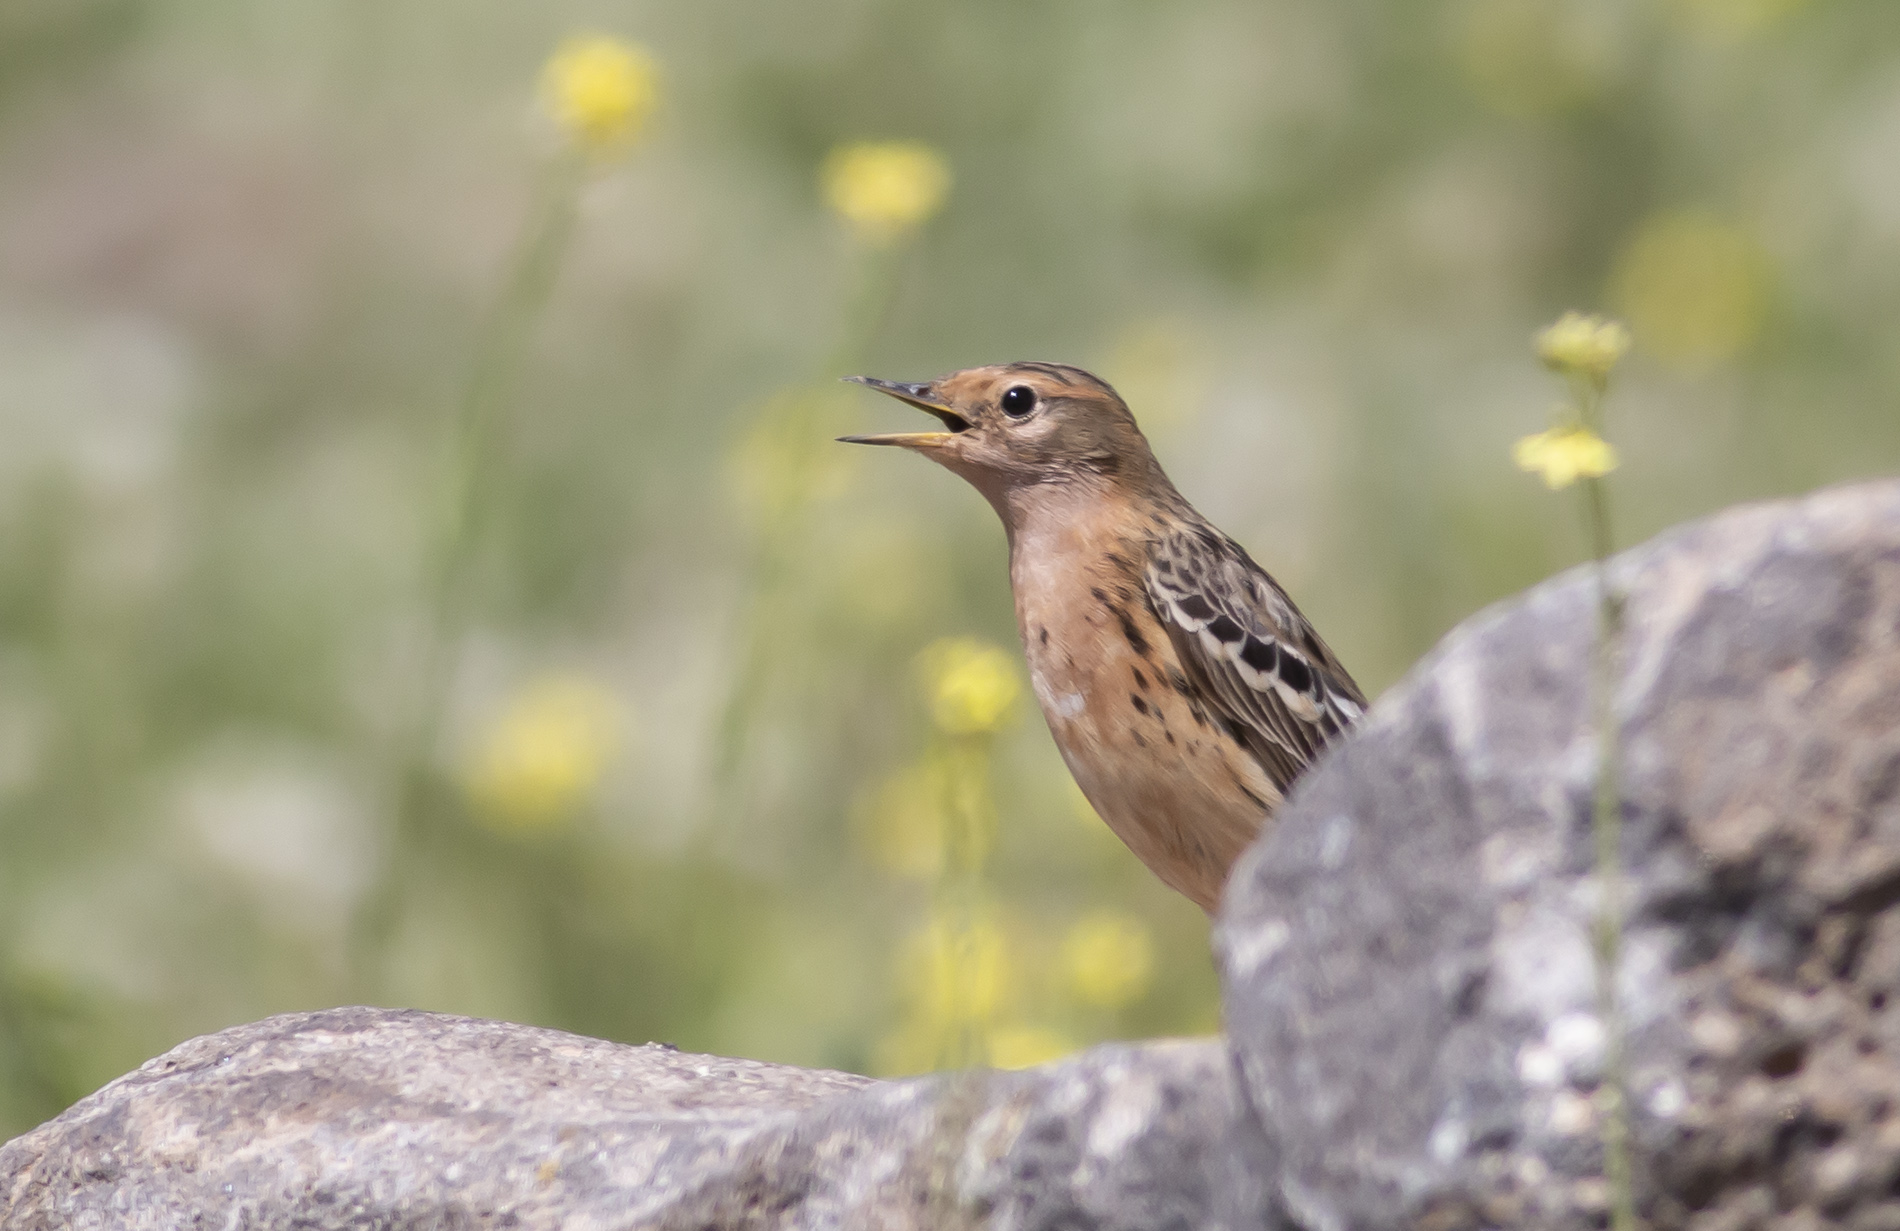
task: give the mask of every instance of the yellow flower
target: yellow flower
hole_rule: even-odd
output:
[[[964,921],[936,917],[908,945],[902,957],[920,1018],[943,1029],[993,1022],[1006,999],[1012,977],[1008,939],[1000,924],[983,913]]]
[[[603,155],[621,151],[635,140],[657,101],[657,70],[654,60],[641,46],[609,36],[591,35],[567,40],[548,62],[543,72],[542,89],[544,106],[573,143],[592,154]]]
[[[1513,458],[1519,468],[1541,476],[1549,488],[1555,490],[1569,485],[1581,477],[1595,478],[1605,475],[1617,467],[1618,460],[1613,447],[1586,426],[1558,427],[1520,439],[1513,448]]]
[[[1614,300],[1642,334],[1647,352],[1667,362],[1691,370],[1732,359],[1746,351],[1760,335],[1772,305],[1772,267],[1767,253],[1746,230],[1705,211],[1693,210],[1658,214],[1639,227],[1618,256],[1609,288]]]
[[[1010,718],[1022,690],[1012,657],[1004,650],[978,638],[945,638],[931,644],[918,656],[933,719],[942,730],[955,736],[996,731]]]
[[[479,742],[466,774],[466,788],[482,816],[501,827],[520,830],[545,827],[566,817],[596,789],[622,733],[625,715],[618,698],[590,680],[555,676],[531,684],[510,702]]]
[[[1546,365],[1557,371],[1573,371],[1587,375],[1600,384],[1629,349],[1631,342],[1630,332],[1619,322],[1571,311],[1564,314],[1557,322],[1540,332],[1537,339],[1538,353]]]
[[[989,1063],[998,1069],[1023,1069],[1056,1060],[1077,1050],[1076,1042],[1060,1032],[1048,1028],[1024,1025],[999,1026],[988,1032],[986,1040]]]
[[[1014,981],[1009,938],[991,909],[980,907],[968,912],[937,914],[904,944],[897,958],[907,1001],[904,1021],[875,1048],[875,1067],[890,1075],[984,1063],[992,1050],[990,1035],[1009,1004]]]
[[[869,142],[839,146],[828,155],[821,172],[824,191],[829,204],[873,242],[886,242],[924,223],[939,210],[952,182],[946,161],[932,147],[918,142]]]
[[[1154,945],[1150,931],[1140,919],[1122,912],[1102,911],[1085,916],[1070,928],[1063,943],[1062,961],[1070,986],[1080,1000],[1100,1008],[1117,1009],[1138,1000],[1151,986],[1154,962]]]
[[[861,803],[858,816],[860,837],[868,852],[881,867],[894,874],[929,880],[939,875],[945,863],[944,807],[949,793],[938,762],[927,761],[895,772]]]
[[[1749,35],[1760,34],[1808,4],[1812,0],[1677,0],[1676,8],[1702,33],[1718,41],[1731,42]]]
[[[1600,37],[1593,37],[1593,27],[1573,7],[1558,0],[1469,0],[1445,9],[1451,21],[1452,46],[1467,83],[1484,103],[1505,114],[1523,116],[1556,114],[1585,103],[1603,92],[1613,76],[1614,63]]]

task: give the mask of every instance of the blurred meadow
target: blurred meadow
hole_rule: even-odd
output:
[[[1553,395],[1529,339],[1567,307],[1617,313],[1637,340],[1609,409],[1621,543],[1727,504],[1895,470],[1900,460],[1900,7],[1891,0],[812,0],[238,3],[233,0],[18,0],[0,7],[0,1139],[188,1036],[278,1012],[362,1001],[507,1018],[617,1039],[884,1074],[966,1063],[1029,1064],[1099,1040],[1219,1028],[1203,917],[1159,886],[1086,811],[1025,692],[996,517],[972,490],[918,458],[831,444],[837,433],[916,426],[906,408],[836,381],[852,371],[905,380],[1017,357],[1081,363],[1121,388],[1183,492],[1278,575],[1374,695],[1460,619],[1584,556],[1582,527],[1510,461],[1510,442],[1543,426]],[[625,132],[586,127],[598,106],[628,110]]]

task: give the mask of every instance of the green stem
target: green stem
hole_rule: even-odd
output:
[[[790,497],[764,524],[752,553],[739,664],[716,726],[713,762],[717,801],[713,818],[701,834],[701,842],[713,843],[726,818],[737,812],[743,762],[753,722],[770,682],[776,647],[784,642],[784,608],[792,579],[799,574],[792,561],[793,549],[805,543],[819,450],[834,447],[823,422],[824,399],[816,394],[791,400],[785,413],[792,417],[782,438],[787,441]],[[851,374],[881,326],[896,292],[899,246],[861,246],[861,268],[837,343],[820,366],[821,377],[828,380]]]
[[[481,332],[473,364],[461,396],[455,426],[457,441],[430,582],[431,636],[418,716],[416,751],[426,754],[431,749],[447,674],[448,651],[465,628],[470,611],[470,584],[487,496],[502,462],[502,438],[508,410],[515,400],[533,329],[549,301],[577,220],[579,191],[587,164],[576,154],[557,162],[544,183],[510,265],[503,292]]]
[[[1599,1094],[1605,1179],[1609,1192],[1612,1231],[1634,1231],[1638,1225],[1634,1205],[1626,1074],[1626,1041],[1617,985],[1622,945],[1623,870],[1621,864],[1620,740],[1615,717],[1616,667],[1622,631],[1623,605],[1609,578],[1609,559],[1613,548],[1606,483],[1598,477],[1585,480],[1586,514],[1595,560],[1598,624],[1592,676],[1592,710],[1598,742],[1598,766],[1593,804],[1593,831],[1600,895],[1594,934],[1598,1010],[1605,1034],[1604,1074]]]
[[[488,498],[500,472],[507,412],[514,402],[535,325],[549,301],[574,231],[587,162],[573,151],[556,163],[543,181],[509,264],[501,293],[480,330],[472,362],[457,405],[451,464],[431,536],[420,662],[408,712],[385,756],[386,780],[392,783],[393,843],[383,874],[356,911],[349,939],[350,967],[359,989],[374,998],[378,981],[373,969],[400,920],[403,899],[422,868],[433,785],[429,767],[437,743],[457,645],[464,637],[472,611],[473,577]]]
[[[946,768],[940,814],[944,821],[944,859],[935,892],[937,914],[956,929],[960,957],[970,971],[976,969],[981,959],[979,927],[985,899],[983,870],[988,843],[986,810],[989,798],[991,736],[986,733],[949,738],[944,750]],[[960,1030],[945,1061],[953,1069],[968,1069],[987,1061],[985,1026],[972,1012],[959,1014]]]

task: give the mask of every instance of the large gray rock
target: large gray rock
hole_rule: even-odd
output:
[[[595,1041],[548,1030],[425,1013],[356,1008],[278,1017],[191,1041],[98,1091],[53,1121],[0,1148],[0,1226],[7,1231],[78,1228],[244,1228],[248,1231],[389,1228],[956,1228],[1257,1228],[1264,1200],[1238,1153],[1258,1149],[1224,1046],[1212,1040],[1106,1047],[1032,1073],[977,1073],[902,1083]]]
[[[1623,730],[1622,846],[1630,913],[1619,985],[1627,1017],[1639,1206],[1652,1227],[1842,1226],[1900,1229],[1900,499],[1900,484],[1880,483],[1736,511],[1670,534],[1618,559],[1613,577],[1630,598],[1616,708]],[[1227,1026],[1267,1134],[1284,1152],[1272,1179],[1288,1212],[1311,1229],[1601,1224],[1607,1199],[1592,1091],[1604,1062],[1589,933],[1598,893],[1589,816],[1595,758],[1586,680],[1595,631],[1592,577],[1580,570],[1466,623],[1377,705],[1369,722],[1303,781],[1276,831],[1250,851],[1231,881],[1216,939],[1227,987]]]

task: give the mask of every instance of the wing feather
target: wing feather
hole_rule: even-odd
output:
[[[1199,685],[1210,710],[1255,756],[1283,791],[1329,740],[1362,715],[1366,702],[1358,687],[1278,584],[1234,543],[1208,528],[1193,528],[1166,535],[1151,550],[1145,578],[1149,599],[1193,682]]]

